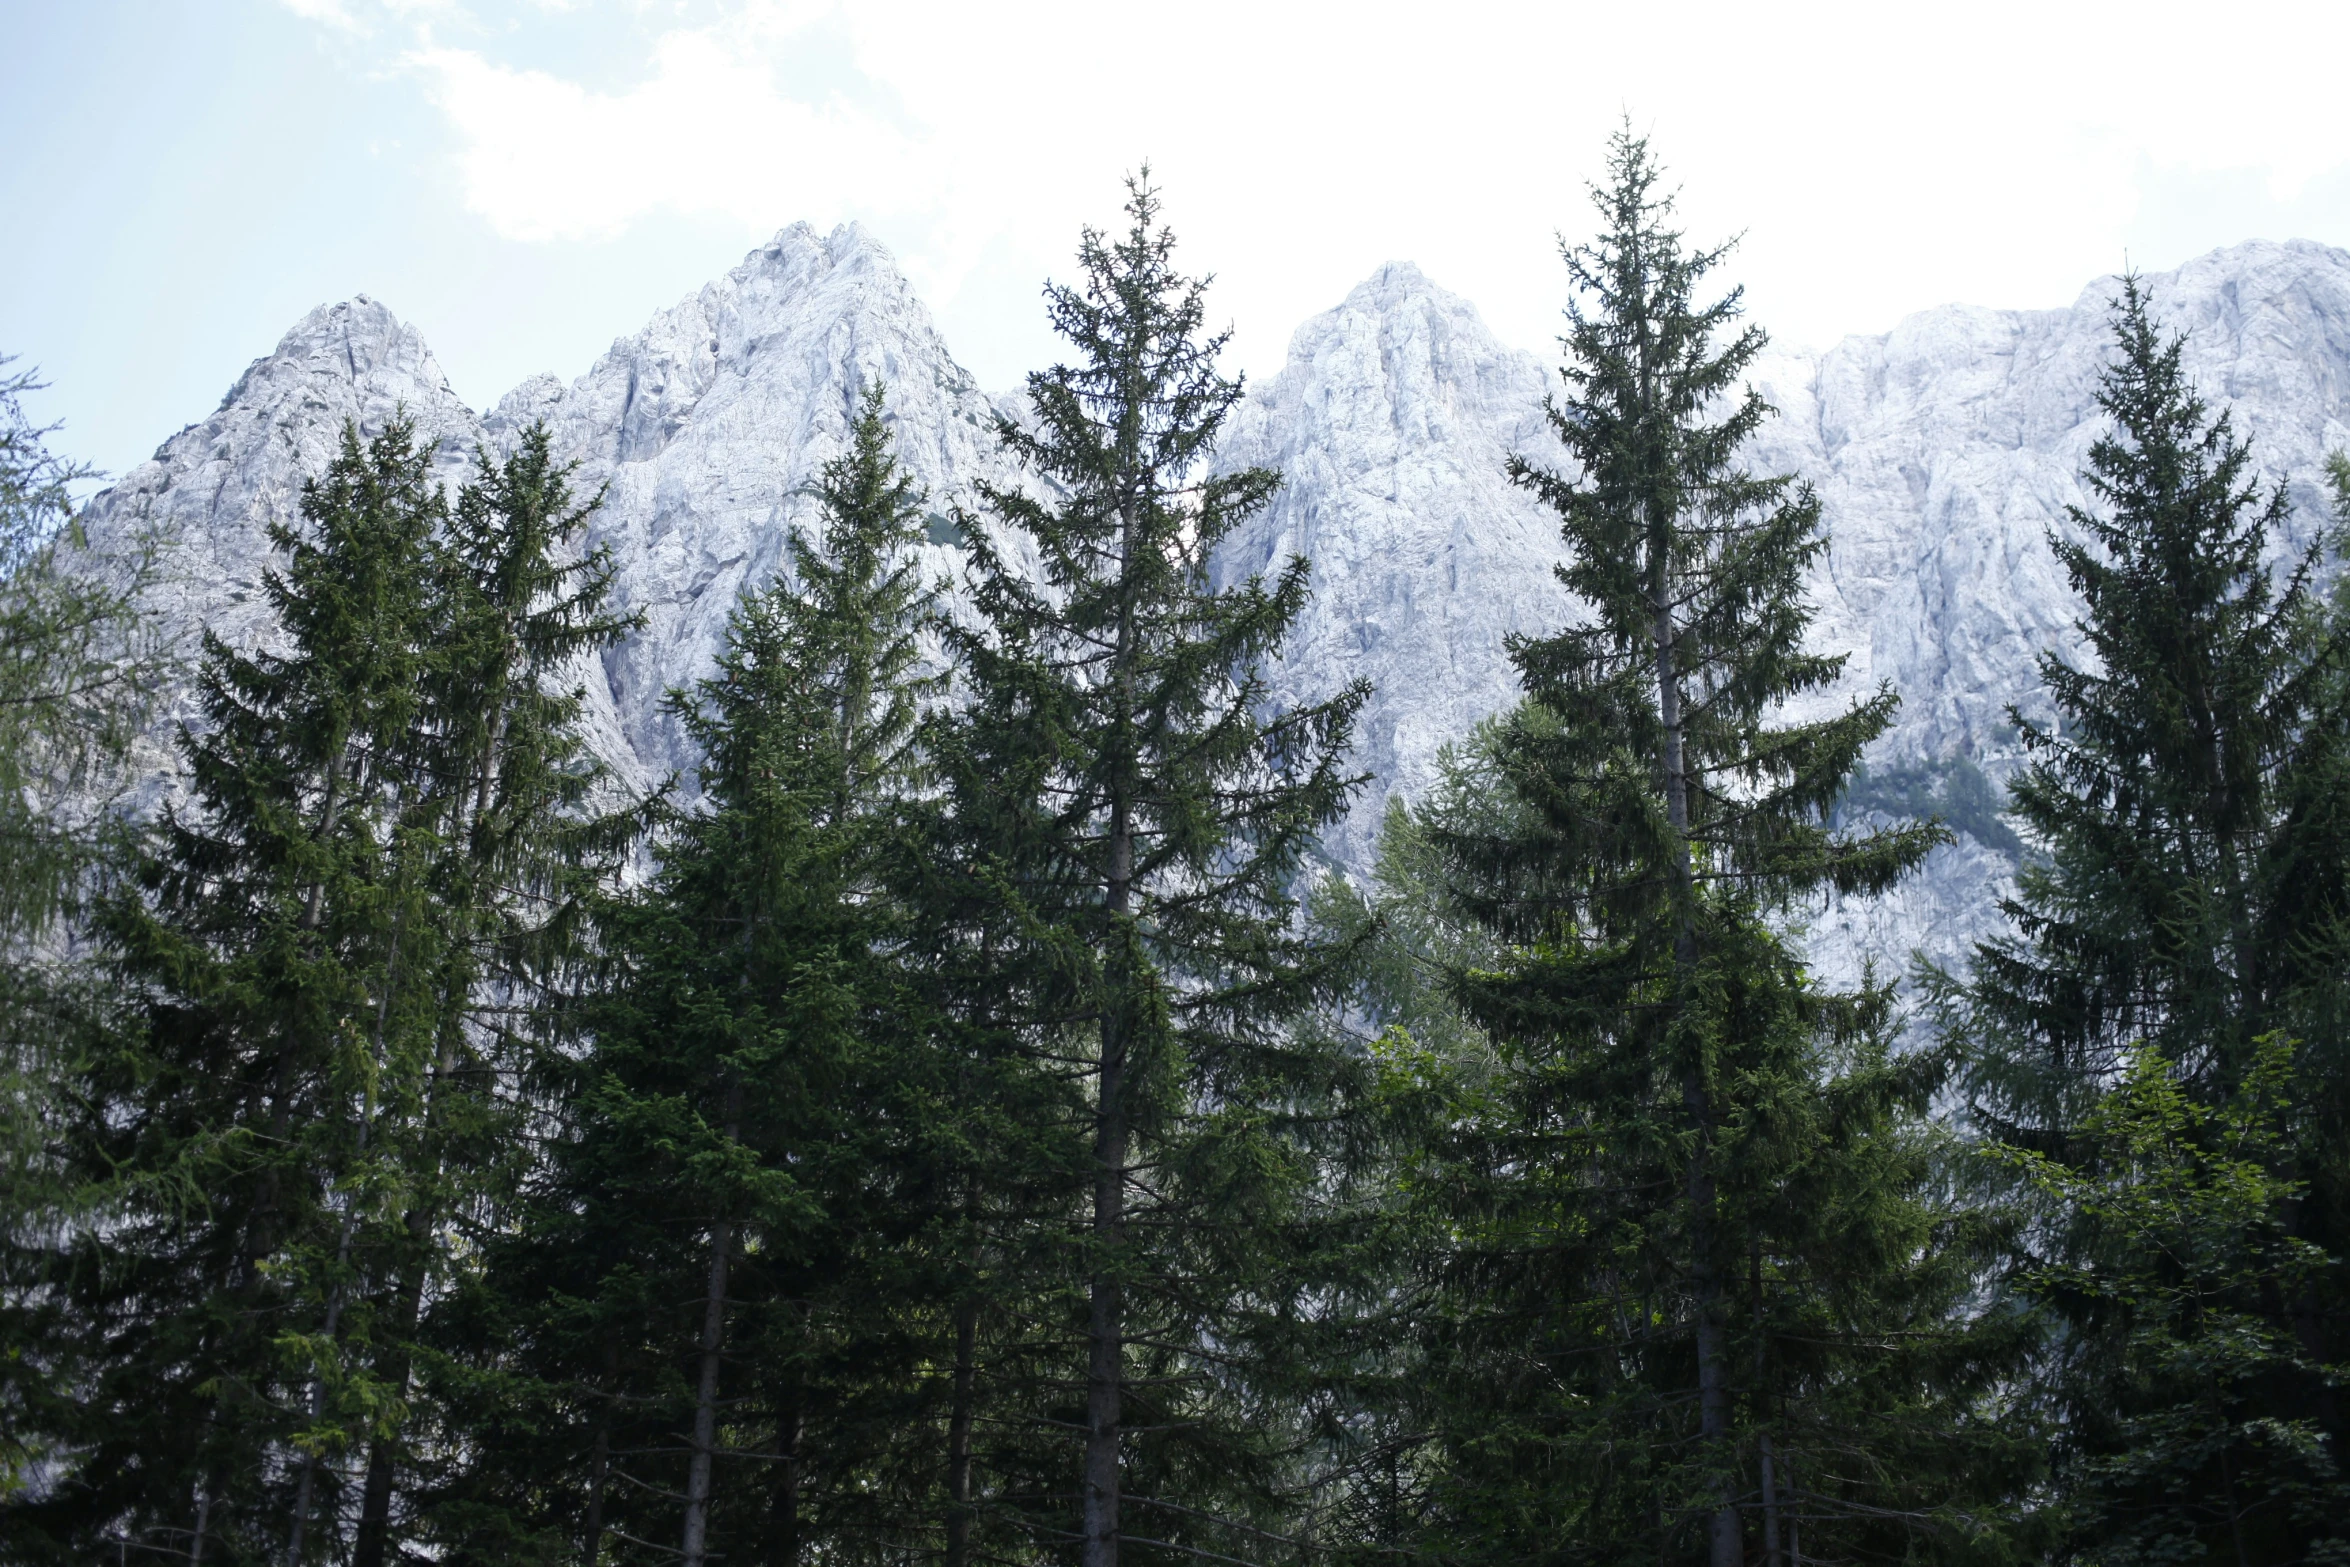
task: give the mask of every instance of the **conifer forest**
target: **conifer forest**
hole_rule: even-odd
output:
[[[1509,641],[1516,705],[1452,739],[1439,784],[1389,808],[1374,875],[1338,866],[1321,841],[1364,786],[1355,733],[1369,684],[1292,705],[1263,674],[1316,589],[1309,559],[1236,579],[1208,562],[1284,476],[1216,461],[1242,390],[1146,173],[1044,301],[1064,352],[991,433],[1018,482],[932,496],[900,465],[887,383],[866,384],[782,571],[741,595],[715,668],[666,698],[697,762],[647,791],[597,762],[574,670],[635,630],[584,530],[602,501],[534,424],[445,485],[414,423],[349,427],[271,536],[267,638],[162,647],[141,608],[168,553],[85,538],[62,436],[24,413],[30,366],[0,371],[0,1562],[653,1567],[1805,1567],[1874,1563],[2350,1563],[2350,586],[2350,453],[2306,553],[2277,547],[2295,505],[2223,402],[2199,395],[2147,286],[2118,286],[2084,493],[2053,546],[2081,608],[2077,649],[2050,648],[2009,705],[2022,761],[1962,803],[2020,856],[1995,936],[1955,966],[1888,949],[1852,989],[1814,973],[1798,940],[1808,909],[1896,890],[1952,832],[1862,767],[1904,693],[1853,689],[1811,639],[1805,577],[1828,543],[1812,488],[1753,459],[1769,406],[1728,248],[1685,236],[1649,145],[1626,130],[1563,244],[1565,324],[1544,437],[1494,477],[1537,499],[1566,545],[1556,625]],[[115,782],[137,735],[175,747],[176,789],[135,810]],[[915,551],[942,514],[968,551],[961,581],[932,580]]]

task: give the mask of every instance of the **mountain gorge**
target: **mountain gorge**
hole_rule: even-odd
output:
[[[1017,403],[989,397],[959,365],[885,248],[853,224],[824,235],[798,224],[610,350],[574,382],[539,375],[479,414],[458,399],[417,332],[367,297],[312,311],[238,381],[220,407],[92,502],[88,524],[101,539],[153,528],[170,549],[155,608],[167,633],[250,643],[267,635],[268,524],[294,521],[302,478],[322,467],[346,419],[372,431],[402,410],[435,440],[447,476],[537,418],[606,498],[590,536],[614,552],[619,600],[645,627],[584,674],[593,743],[625,781],[641,787],[691,764],[663,697],[708,668],[738,592],[777,571],[789,531],[813,517],[810,477],[843,447],[859,389],[886,381],[901,455],[938,510],[925,564],[951,580],[961,556],[944,516],[978,481],[1011,482],[989,428]],[[1376,682],[1357,753],[1374,780],[1328,844],[1340,864],[1366,867],[1387,798],[1427,787],[1442,749],[1514,695],[1505,637],[1547,629],[1576,612],[1551,571],[1563,551],[1554,522],[1502,474],[1508,454],[1551,462],[1544,358],[1497,341],[1471,304],[1397,262],[1297,329],[1284,369],[1251,389],[1220,460],[1279,467],[1285,487],[1215,563],[1228,579],[1302,552],[1314,562],[1315,598],[1273,675],[1281,696],[1310,700],[1361,674]],[[2092,281],[2067,309],[2015,312],[1946,305],[1818,354],[1771,358],[1757,386],[1778,410],[1753,455],[1816,486],[1831,541],[1812,582],[1819,645],[1851,655],[1842,697],[1889,681],[1904,701],[1877,765],[1937,776],[1963,761],[1996,776],[2014,757],[2007,706],[2036,711],[2035,656],[2070,644],[2075,607],[2045,538],[2083,498],[2078,475],[2101,426],[2092,391],[2107,350],[2111,278]],[[2233,409],[2268,474],[2296,503],[2286,551],[2304,548],[2327,524],[2321,466],[2350,440],[2350,252],[2298,242],[2241,244],[2147,280],[2161,319],[2190,333],[2189,363],[2207,398]],[[1947,962],[1994,923],[1991,893],[2014,864],[2003,846],[1965,835],[1887,899],[1814,911],[1813,956],[1831,974],[1920,948]],[[169,723],[190,713],[174,696],[142,755],[144,796],[170,789]]]

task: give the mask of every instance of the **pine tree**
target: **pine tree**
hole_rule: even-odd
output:
[[[41,1351],[66,1366],[73,1397],[34,1414],[70,1467],[42,1497],[14,1508],[9,1530],[26,1555],[89,1560],[110,1542],[221,1557],[309,1558],[338,1512],[339,1459],[387,1407],[368,1349],[373,1317],[356,1287],[390,1223],[385,1198],[398,1187],[377,1128],[380,1112],[430,1032],[434,936],[408,822],[417,787],[402,765],[422,683],[428,545],[444,514],[429,450],[401,420],[368,443],[347,427],[336,459],[302,491],[303,528],[272,528],[287,565],[264,578],[286,649],[245,654],[207,638],[199,687],[206,725],[182,736],[192,802],[165,814],[161,842],[132,888],[104,909],[102,929],[133,1018],[110,1049],[89,1056],[70,1083],[70,1156],[109,1203],[56,1235]]]
[[[555,461],[545,425],[534,424],[502,462],[478,452],[475,475],[459,491],[451,529],[435,541],[422,709],[407,741],[419,789],[410,829],[419,838],[439,960],[430,1061],[402,1079],[412,1093],[378,1112],[401,1168],[404,1214],[378,1265],[377,1370],[391,1403],[371,1438],[352,1559],[356,1567],[379,1567],[392,1543],[394,1482],[415,1454],[420,1426],[427,1446],[461,1445],[464,1436],[406,1411],[427,1292],[504,1219],[514,1185],[527,1175],[528,1107],[502,1086],[523,1077],[546,1014],[543,990],[576,952],[582,907],[614,874],[614,855],[634,834],[631,817],[597,809],[609,783],[577,732],[583,690],[564,683],[577,660],[611,645],[636,622],[604,610],[614,572],[606,551],[565,557],[602,497],[574,503],[568,466]]]
[[[1130,182],[1125,235],[1084,234],[1081,285],[1048,287],[1048,312],[1077,359],[1029,378],[1035,425],[1001,421],[997,438],[1035,485],[981,488],[986,519],[966,517],[976,622],[948,628],[961,701],[930,742],[949,810],[944,899],[959,908],[965,934],[951,954],[1005,1001],[1031,1060],[1073,1087],[1086,1175],[1058,1217],[1079,1229],[1067,1259],[1079,1329],[1059,1372],[1063,1393],[1030,1420],[1077,1433],[1075,1520],[1062,1511],[1072,1478],[1064,1458],[1000,1483],[1006,1497],[1024,1492],[1039,1541],[1073,1536],[1083,1567],[1115,1567],[1123,1542],[1171,1540],[1176,1550],[1260,1550],[1264,1536],[1222,1533],[1216,1509],[1260,1507],[1267,1471],[1251,1428],[1251,1336],[1291,1308],[1282,1254],[1311,1164],[1295,1134],[1339,1070],[1294,1024],[1334,977],[1333,955],[1297,920],[1292,888],[1305,854],[1353,788],[1339,761],[1364,689],[1315,706],[1273,712],[1259,671],[1306,601],[1307,563],[1219,590],[1208,581],[1211,552],[1276,489],[1270,470],[1214,471],[1214,443],[1241,389],[1215,369],[1225,338],[1201,336],[1204,285],[1180,277],[1147,175]],[[1013,564],[1012,541],[1033,545],[1042,582]]]
[[[2056,722],[2017,721],[2029,760],[2011,785],[2013,816],[2036,851],[2004,907],[2017,933],[1979,947],[1971,978],[1943,986],[1943,1024],[1968,1050],[1969,1111],[1997,1148],[2055,1162],[2032,1167],[2044,1188],[2058,1169],[2083,1194],[2138,1168],[2107,1133],[2156,1106],[2149,1062],[2161,1062],[2183,1099],[2172,1129],[2200,1138],[2207,1110],[2233,1102],[2272,1035],[2302,1036],[2296,1159],[2275,1174],[2276,1219],[2321,1253],[2339,1255],[2350,1232],[2341,1040],[2350,855],[2339,806],[2350,695],[2339,679],[2350,622],[2322,614],[2310,587],[2319,547],[2272,567],[2269,555],[2290,506],[2282,487],[2262,495],[2249,446],[2197,396],[2183,366],[2185,339],[2161,331],[2134,277],[2114,303],[2115,356],[2098,389],[2114,429],[2092,447],[2085,482],[2097,508],[2074,508],[2051,544],[2084,604],[2079,628],[2093,661],[2045,653],[2039,663]],[[2166,1391],[2132,1305],[2078,1290],[2043,1293],[2055,1338],[2046,1396],[2060,1418],[2062,1471],[2091,1492],[2160,1449],[2171,1516],[2234,1514],[2228,1441],[2203,1444],[2197,1463],[2146,1423],[2120,1419],[2118,1365],[2138,1410],[2162,1404],[2199,1375],[2174,1356]],[[2290,1335],[2311,1365],[2343,1359],[2339,1285],[2305,1272],[2270,1275],[2260,1289],[2265,1333]],[[2034,1235],[2033,1265],[2043,1279],[2137,1266],[2125,1253],[2149,1237],[2120,1237],[2087,1206]],[[2325,1378],[2277,1373],[2244,1381],[2242,1419],[2343,1439],[2340,1403]],[[2274,1508],[2240,1560],[2297,1560],[2317,1537]],[[2243,1543],[2229,1530],[2205,1526],[2199,1536],[2216,1549]]]
[[[2017,1134],[2061,1133],[2069,1115],[2134,1041],[2147,1042],[2218,1095],[2230,1090],[2258,1036],[2303,1025],[2338,1004],[2345,863],[2307,827],[2307,784],[2338,745],[2340,710],[2321,714],[2329,639],[2311,635],[2314,545],[2274,577],[2267,554],[2290,509],[2282,487],[2261,495],[2249,446],[2196,395],[2182,364],[2184,337],[2164,335],[2133,277],[2114,306],[2115,361],[2102,376],[2097,401],[2115,428],[2092,447],[2085,482],[2099,508],[2068,511],[2075,538],[2052,532],[2051,545],[2084,605],[2079,628],[2093,664],[2045,652],[2038,664],[2057,722],[2043,725],[2013,713],[2030,762],[2010,784],[2012,814],[2046,858],[2027,866],[2006,909],[2018,934],[1983,945],[1953,1022],[1976,1042],[1976,1111]]]
[[[1572,555],[1560,578],[1591,610],[1582,625],[1512,645],[1526,700],[1464,757],[1421,820],[1457,918],[1480,930],[1492,956],[1450,965],[1450,988],[1494,1056],[1461,1086],[1415,1182],[1440,1222],[1425,1319],[1430,1545],[1460,1558],[1744,1562],[1750,1536],[1768,1561],[1947,1547],[1970,1469],[2000,1462],[1973,1411],[1990,1378],[1959,1324],[1980,1244],[1934,1202],[1935,1157],[1923,1113],[1937,1080],[1933,1060],[1892,1054],[1884,989],[1833,994],[1811,980],[1775,919],[1819,891],[1880,892],[1918,863],[1940,834],[1932,825],[1846,834],[1828,826],[1830,810],[1896,703],[1888,690],[1807,722],[1780,716],[1838,679],[1843,659],[1806,652],[1803,576],[1823,548],[1814,496],[1790,479],[1749,474],[1740,455],[1770,409],[1739,382],[1765,342],[1732,292],[1705,304],[1697,293],[1725,252],[1686,250],[1645,141],[1623,132],[1613,142],[1597,240],[1565,252],[1576,292],[1550,424],[1575,466],[1565,474],[1518,457],[1510,476],[1558,513]]]
[[[892,944],[896,918],[885,884],[925,681],[916,664],[929,593],[913,551],[922,497],[893,456],[879,387],[857,409],[850,450],[822,473],[822,545],[791,539],[791,576],[744,597],[715,673],[673,706],[702,755],[698,804],[663,804],[654,815],[658,872],[644,893],[608,902],[597,922],[608,973],[575,1012],[585,1054],[562,1071],[563,1130],[516,1234],[498,1244],[470,1305],[481,1337],[521,1342],[474,1433],[485,1442],[448,1503],[453,1541],[470,1560],[550,1550],[567,1534],[590,1562],[619,1540],[675,1539],[680,1559],[796,1561],[821,1521],[804,1518],[802,1477],[811,1457],[849,1468],[842,1447],[873,1435],[838,1395],[897,1369],[870,1254],[898,1222],[890,1140],[920,1022],[907,1017]]]

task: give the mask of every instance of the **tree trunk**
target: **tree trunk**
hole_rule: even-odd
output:
[[[1122,1288],[1116,1273],[1115,1253],[1123,1237],[1123,1208],[1127,1131],[1123,1109],[1123,1029],[1105,1028],[1095,1149],[1093,1236],[1096,1243],[1090,1283],[1087,1418],[1083,1465],[1081,1567],[1118,1567],[1122,1379]]]
[[[1698,1132],[1698,1145],[1690,1164],[1686,1195],[1691,1210],[1692,1282],[1696,1299],[1695,1337],[1698,1368],[1701,1449],[1711,1469],[1714,1502],[1709,1527],[1709,1567],[1743,1567],[1744,1555],[1740,1521],[1730,1490],[1730,1390],[1727,1375],[1727,1333],[1722,1316],[1723,1294],[1720,1271],[1713,1258],[1715,1187],[1707,1158],[1711,1124],[1710,1107],[1699,1073],[1693,1068],[1685,1081],[1684,1104]]]
[[[618,1347],[616,1339],[607,1334],[604,1340],[604,1382],[592,1444],[588,1500],[583,1522],[582,1561],[585,1567],[598,1567],[604,1526],[603,1514],[610,1459],[611,1427],[611,1402],[618,1382]]]
[[[1760,1245],[1750,1251],[1755,1340],[1753,1360],[1754,1415],[1758,1429],[1759,1471],[1763,1517],[1763,1567],[1781,1567],[1781,1537],[1773,1450],[1768,1428],[1766,1336]]]
[[[972,1459],[976,1373],[975,1358],[978,1301],[974,1291],[957,1306],[956,1343],[949,1426],[948,1481],[949,1500],[944,1567],[969,1567],[973,1485]]]
[[[680,1554],[685,1567],[702,1567],[706,1552],[706,1537],[716,1435],[716,1407],[722,1359],[726,1288],[735,1228],[730,1219],[720,1218],[712,1227],[700,1352]],[[737,1081],[728,1087],[723,1137],[731,1144],[738,1136],[742,1087]]]
[[[1702,1056],[1692,1056],[1683,1065],[1683,1102],[1695,1136],[1684,1192],[1690,1210],[1691,1281],[1696,1299],[1695,1345],[1698,1367],[1701,1450],[1711,1472],[1715,1504],[1708,1525],[1710,1567],[1743,1567],[1741,1527],[1730,1489],[1730,1401],[1722,1282],[1715,1252],[1716,1187],[1710,1168],[1710,1137],[1714,1119]],[[1661,502],[1652,504],[1649,526],[1649,585],[1667,811],[1674,838],[1677,1005],[1684,1005],[1698,959],[1691,822],[1675,627],[1670,594],[1671,518]]]
[[[387,1020],[392,993],[400,980],[400,958],[407,911],[404,902],[395,914],[370,1041],[371,1064],[374,1069],[363,1098],[361,1118],[355,1135],[354,1162],[365,1161],[377,1112],[376,1083],[384,1069]],[[330,1291],[322,1337],[331,1346],[336,1339],[347,1294],[342,1275],[348,1267],[356,1229],[356,1198],[346,1203],[338,1243],[335,1280]],[[307,1522],[312,1508],[318,1456],[315,1451],[304,1454],[288,1553],[295,1567],[302,1567]],[[310,1415],[314,1423],[324,1416],[326,1395],[325,1377],[314,1362]],[[405,811],[404,792],[393,819]],[[389,1476],[385,1479],[387,1508]]]
[[[2239,1504],[2235,1480],[2224,1438],[2218,1456],[2223,1483],[2223,1492],[2227,1513],[2229,1531],[2236,1567],[2249,1567],[2248,1554],[2242,1531],[2242,1510]]]
[[[361,1514],[352,1557],[353,1567],[382,1567],[388,1545],[388,1522],[394,1463],[390,1440],[379,1434],[370,1441],[368,1465],[363,1487]],[[405,1377],[399,1390],[404,1391]]]
[[[768,1567],[797,1567],[801,1546],[801,1445],[804,1433],[804,1421],[797,1388],[776,1420],[777,1472],[770,1503],[767,1548]]]
[[[395,1435],[381,1432],[371,1439],[359,1521],[351,1567],[383,1567],[388,1549],[390,1508],[395,1476]],[[383,1371],[384,1386],[396,1397],[406,1397],[413,1369],[409,1346],[419,1322],[427,1269],[420,1255],[396,1300],[389,1338],[392,1348]],[[407,1227],[420,1252],[429,1237],[429,1218],[420,1210],[407,1215]]]
[[[1127,921],[1131,908],[1134,846],[1128,774],[1136,758],[1129,755],[1111,757],[1106,900],[1110,941],[1102,1012],[1094,1153],[1093,1240],[1089,1286],[1087,1410],[1082,1479],[1081,1567],[1118,1567],[1122,1436],[1123,1298],[1118,1265],[1124,1237],[1124,1202],[1129,1130],[1124,1095],[1135,982]],[[1137,519],[1130,500],[1122,520],[1120,577],[1129,610],[1121,616],[1111,688],[1122,730],[1129,711],[1134,632],[1131,615],[1133,564]],[[1113,744],[1132,744],[1122,732]]]
[[[438,1138],[442,1097],[455,1073],[464,1018],[472,1000],[473,970],[462,960],[443,969],[442,1018],[433,1074],[423,1113],[435,1187],[445,1172],[445,1154]],[[494,714],[486,743],[476,762],[472,814],[463,824],[468,859],[462,893],[446,913],[467,921],[479,915],[479,890],[483,873],[478,838],[489,811],[499,770],[497,762],[509,711],[502,682],[489,700]],[[405,1396],[414,1368],[408,1346],[421,1319],[421,1302],[430,1271],[430,1237],[436,1214],[430,1205],[411,1210],[404,1218],[417,1254],[414,1268],[400,1290],[390,1342],[394,1347],[383,1378],[395,1396]],[[388,1548],[388,1526],[396,1462],[391,1435],[379,1435],[372,1439],[352,1567],[382,1567]],[[505,644],[511,662],[511,630]],[[469,924],[460,939],[470,939]]]

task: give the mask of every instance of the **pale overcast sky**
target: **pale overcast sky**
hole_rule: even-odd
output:
[[[312,305],[365,291],[421,327],[463,397],[483,407],[531,371],[580,374],[598,351],[792,221],[862,221],[896,253],[983,384],[1005,388],[1051,355],[1036,296],[1045,275],[1067,275],[1079,225],[1116,220],[1122,171],[1152,161],[1189,266],[1218,274],[1213,310],[1236,326],[1235,363],[1256,376],[1278,369],[1290,331],[1388,259],[1407,259],[1477,303],[1503,338],[1548,352],[1564,284],[1552,236],[1588,228],[1583,187],[1621,115],[1649,133],[1679,182],[1694,237],[1746,236],[1731,270],[1781,343],[1822,345],[1943,301],[2053,307],[2126,259],[2148,271],[2253,236],[2350,242],[2350,4],[2328,3],[1623,4],[1283,4],[833,4],[796,0],[0,0],[0,344],[55,382],[38,411],[68,421],[61,447],[120,473],[216,403],[234,377]]]

